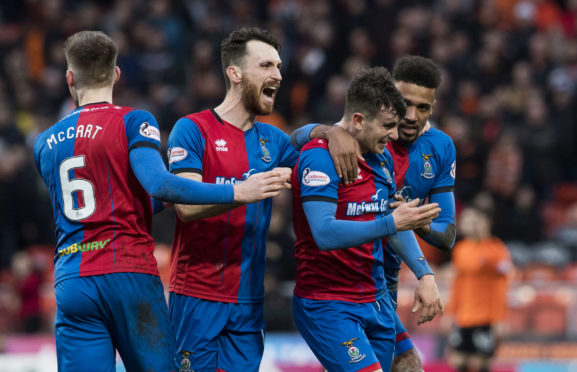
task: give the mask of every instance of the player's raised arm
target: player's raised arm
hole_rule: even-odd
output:
[[[130,162],[136,176],[147,192],[156,199],[182,204],[213,204],[238,202],[239,203],[249,203],[278,195],[281,189],[288,187],[280,172],[274,171],[262,173],[249,182],[237,185],[223,184],[210,184],[199,182],[174,175],[168,172],[157,150],[146,147],[137,147],[130,152]]]
[[[282,167],[276,168],[268,172],[257,173],[252,175],[241,183],[234,185],[236,202],[228,204],[209,204],[203,205],[181,204],[175,204],[175,209],[180,219],[184,222],[188,222],[200,219],[219,215],[239,206],[280,195],[280,190],[290,188],[290,177],[292,170],[289,168]],[[182,173],[178,173],[178,176],[190,179],[198,182],[202,182],[202,177],[199,173],[187,172]]]
[[[390,215],[370,221],[353,221],[336,219],[336,204],[324,201],[307,201],[302,204],[314,238],[320,249],[324,250],[341,249],[354,246],[394,234],[398,231],[410,230],[417,226],[429,223],[431,219],[438,214],[440,208],[435,204],[429,204],[418,207],[418,203],[407,204],[402,208],[398,208]]]

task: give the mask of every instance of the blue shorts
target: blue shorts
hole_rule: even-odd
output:
[[[396,343],[394,356],[395,358],[405,352],[411,349],[414,349],[415,347],[412,341],[408,332],[402,323],[396,311],[397,297],[397,291],[389,291],[395,311],[394,315],[395,317]]]
[[[118,350],[127,372],[146,371],[164,372],[172,370],[174,362],[174,341],[169,319],[168,310],[162,284],[159,277],[151,275],[135,273],[116,273],[101,275],[66,279],[56,284],[55,291],[57,308],[55,330],[58,366],[58,371],[65,372],[87,371],[101,372],[116,371],[116,350]]]
[[[263,304],[259,303],[242,304],[210,301],[170,292],[169,297],[169,310],[176,337],[176,369],[183,372],[220,371],[235,371],[258,372],[264,348],[264,327]]]
[[[356,303],[340,301],[319,301],[293,296],[293,311],[297,328],[313,352],[325,368],[330,371],[370,371],[380,368],[388,372],[391,368],[395,344],[394,317],[394,310],[388,295],[376,302],[364,303]]]

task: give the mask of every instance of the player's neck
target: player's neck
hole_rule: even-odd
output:
[[[221,104],[214,108],[214,111],[225,121],[244,131],[246,131],[252,128],[254,124],[255,115],[247,110],[243,103],[240,95],[235,95],[226,93],[227,94],[224,100]]]
[[[112,89],[109,87],[105,87],[101,88],[94,88],[78,90],[77,92],[78,98],[78,102],[79,106],[83,106],[88,104],[100,102],[107,102],[112,103]]]

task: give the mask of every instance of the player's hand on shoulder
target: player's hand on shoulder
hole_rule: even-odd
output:
[[[328,149],[336,169],[338,176],[343,179],[344,184],[349,184],[354,182],[357,180],[358,172],[358,159],[364,160],[360,151],[359,142],[340,126],[332,126],[327,132]]]
[[[234,201],[241,203],[250,203],[277,196],[279,195],[281,190],[290,188],[290,182],[287,183],[287,171],[285,170],[279,171],[280,168],[276,168],[270,171],[253,174],[248,177],[244,182],[234,185]],[[288,179],[290,181],[290,173]]]
[[[400,204],[392,213],[397,231],[413,230],[428,225],[438,216],[441,211],[437,203],[425,204],[419,207],[420,200],[418,198],[409,202]]]

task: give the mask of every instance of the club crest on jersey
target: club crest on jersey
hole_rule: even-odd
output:
[[[342,343],[342,346],[344,346],[347,348],[347,352],[350,358],[349,364],[350,363],[357,363],[364,359],[366,356],[366,354],[361,354],[360,350],[355,346],[354,347],[353,342],[357,340],[357,338],[353,338],[352,340],[346,341]]]
[[[186,149],[179,147],[172,147],[174,148],[169,148],[167,151],[167,155],[169,163],[170,164],[180,161],[184,159],[188,156],[188,153]]]
[[[158,129],[147,122],[143,122],[140,126],[139,132],[142,136],[153,139],[159,141],[160,141],[160,133]]]
[[[305,168],[303,172],[302,183],[307,186],[313,187],[322,186],[326,185],[330,183],[330,177],[326,173],[319,171],[311,171],[310,168]]]
[[[452,165],[451,163],[450,175],[454,180],[456,176],[456,161],[453,161]]]
[[[266,142],[270,142],[268,140],[261,138],[259,138],[259,139],[261,146],[262,154],[261,158],[263,161],[268,163],[269,162],[272,160],[270,153],[266,147]]]
[[[183,357],[181,361],[179,372],[193,372],[193,370],[191,368],[191,363],[189,359],[189,355],[193,352],[185,351],[181,351]]]
[[[380,165],[384,173],[386,182],[390,184],[394,183],[393,182],[393,179],[387,167],[386,168],[387,162],[386,160],[380,162]]]
[[[227,142],[223,139],[218,139],[215,141],[216,147],[216,151],[221,152],[226,152],[228,151]]]
[[[425,155],[426,154],[422,154],[423,157],[425,161],[424,166],[424,172],[420,174],[423,178],[430,179],[434,177],[434,175],[431,163],[429,162],[429,158],[433,155],[429,154]]]

